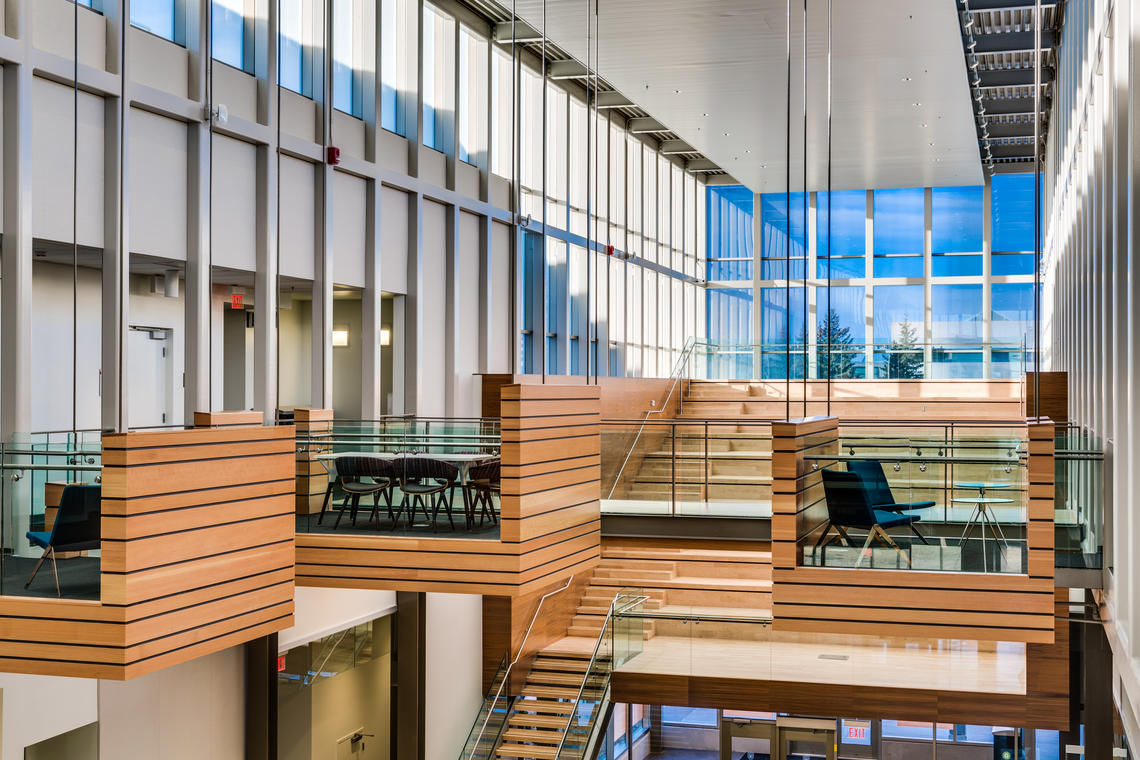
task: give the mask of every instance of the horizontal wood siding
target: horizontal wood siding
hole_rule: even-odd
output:
[[[302,585],[468,593],[498,596],[527,596],[593,567],[600,557],[599,412],[597,386],[499,385],[502,420],[502,474],[500,540],[440,536],[404,537],[338,534],[298,534],[297,539],[297,584]]]
[[[1054,641],[1053,520],[1052,488],[1053,472],[1053,424],[1047,421],[1029,424],[1028,575],[814,567],[802,567],[802,539],[814,540],[827,513],[818,472],[804,454],[836,451],[837,430],[835,417],[773,423],[773,617],[776,630],[890,636],[915,636],[1027,642],[1050,644]],[[827,461],[813,462],[822,469]]]
[[[231,426],[219,428],[104,435],[100,602],[0,597],[0,670],[122,680],[211,653],[291,626],[293,618],[293,530],[294,441],[292,427]]]

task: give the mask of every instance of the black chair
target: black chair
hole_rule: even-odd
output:
[[[483,526],[485,520],[489,519],[493,525],[498,521],[494,505],[494,497],[501,492],[501,462],[497,458],[472,465],[468,470],[467,481],[464,485],[464,495],[468,521],[468,530],[474,526],[475,512],[479,508],[479,527]]]
[[[826,469],[821,472],[829,521],[815,546],[819,549],[828,543],[828,534],[833,528],[845,542],[852,543],[847,530],[853,528],[869,531],[855,567],[859,567],[871,542],[877,540],[886,546],[894,549],[910,564],[909,557],[886,532],[888,528],[911,524],[921,519],[916,515],[903,515],[873,508],[865,485],[859,474],[852,472],[842,472]]]
[[[413,527],[417,506],[431,523],[434,532],[435,521],[441,506],[445,509],[452,531],[454,527],[451,499],[449,495],[458,479],[459,471],[456,466],[433,458],[416,456],[402,458],[394,462],[393,469],[403,496],[393,522],[393,530],[397,527],[401,517],[407,509],[408,528]]]
[[[101,540],[101,485],[74,484],[64,487],[51,531],[27,531],[26,536],[31,543],[45,549],[25,584],[25,589],[31,584],[46,558],[51,557],[53,574],[57,591],[57,596],[61,596],[56,559],[56,552],[82,551],[99,549]]]
[[[345,494],[345,498],[334,524],[334,529],[338,527],[345,510],[349,510],[353,526],[355,526],[361,495],[373,494],[373,504],[369,521],[375,521],[378,516],[379,498],[382,493],[385,498],[389,519],[393,519],[391,491],[395,483],[395,476],[391,463],[385,460],[368,456],[346,456],[338,458],[336,463],[338,476],[337,480]]]
[[[877,460],[847,460],[847,471],[857,473],[861,477],[868,492],[868,496],[873,509],[879,509],[898,513],[935,507],[935,501],[928,501],[905,503],[896,502],[890,487],[881,462]],[[910,529],[924,544],[929,543],[911,523]]]

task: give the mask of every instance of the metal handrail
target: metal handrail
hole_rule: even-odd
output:
[[[549,592],[541,597],[515,657],[507,666],[502,678],[499,688],[491,701],[491,705],[489,709],[473,745],[471,752],[468,756],[468,760],[474,757],[475,749],[482,740],[491,716],[494,712],[494,705],[498,703],[504,689],[509,682],[511,670],[519,661],[525,649],[526,643],[546,599],[567,589],[571,585],[574,576],[570,575],[563,587]]]
[[[573,701],[574,705],[573,711],[569,714],[555,756],[555,760],[561,757],[561,753],[573,721],[577,713],[577,708],[598,657],[598,653],[615,616],[615,608],[622,598],[619,593],[611,602],[609,610],[603,624],[589,663],[584,673],[583,680]],[[648,595],[639,595],[625,600],[622,612],[639,603],[649,600]],[[592,713],[596,718],[596,710]]]
[[[662,402],[658,407],[647,410],[641,422],[641,426],[624,458],[621,466],[615,476],[609,493],[606,498],[612,498],[617,485],[639,441],[645,426],[652,414],[660,414],[666,409],[679,382],[683,373],[683,369],[687,365],[698,342],[695,338],[690,337],[686,343],[670,377],[672,381]]]

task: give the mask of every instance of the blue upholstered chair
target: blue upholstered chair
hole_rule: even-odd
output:
[[[853,528],[868,531],[856,567],[860,566],[868,548],[873,540],[877,540],[884,545],[894,549],[910,564],[909,557],[886,532],[889,528],[904,525],[910,526],[921,519],[916,515],[905,515],[873,508],[868,489],[860,475],[854,472],[843,472],[826,469],[821,472],[828,514],[828,522],[816,546],[826,545],[829,532],[833,529],[848,543],[852,543],[847,530]]]
[[[100,485],[73,484],[65,487],[62,493],[54,522],[50,531],[28,531],[25,536],[33,545],[41,547],[44,551],[25,584],[25,589],[31,584],[45,560],[50,556],[58,596],[61,596],[55,553],[99,549],[101,538],[101,489]]]
[[[864,485],[868,491],[868,497],[874,509],[899,513],[935,507],[935,501],[928,501],[901,503],[895,501],[882,465],[880,460],[847,460],[847,471],[857,473],[862,478]],[[924,537],[910,524],[911,531],[924,543],[928,543]]]

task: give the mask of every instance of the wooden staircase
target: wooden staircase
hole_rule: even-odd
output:
[[[608,539],[603,541],[601,561],[595,569],[568,629],[567,636],[597,639],[613,598],[624,589],[633,589],[649,597],[644,609],[668,612],[703,611],[707,614],[746,614],[761,617],[771,616],[771,554],[766,544],[758,545],[753,542],[656,539]],[[646,620],[645,637],[650,639],[656,631],[655,621]]]
[[[577,699],[588,671],[592,653],[543,650],[536,656],[519,698],[515,700],[494,756],[506,760],[555,760],[569,722],[577,707]],[[568,747],[583,737],[571,736],[566,739]]]

